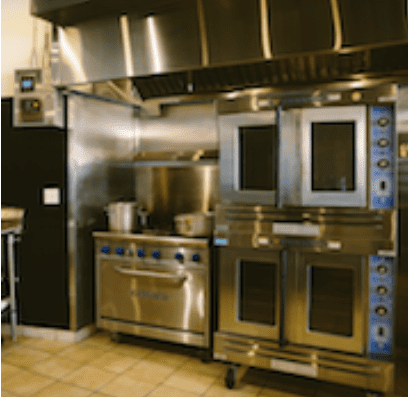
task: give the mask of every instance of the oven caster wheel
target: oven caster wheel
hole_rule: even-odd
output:
[[[380,393],[367,391],[365,395],[367,397],[382,397],[382,394]]]
[[[236,383],[237,375],[237,368],[235,367],[230,367],[227,372],[225,379],[225,384],[227,388],[232,389],[233,389]]]

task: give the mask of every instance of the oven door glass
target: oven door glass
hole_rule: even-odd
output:
[[[275,340],[279,339],[279,332],[278,328],[280,308],[280,297],[279,293],[280,283],[280,256],[278,252],[259,252],[248,249],[230,249],[226,248],[221,251],[219,282],[220,299],[219,300],[220,330],[243,335],[247,335]]]
[[[355,176],[355,122],[339,122],[335,123],[321,122],[312,122],[312,166],[311,181],[312,191],[356,191]]]
[[[218,117],[219,124],[220,146],[220,200],[236,203],[275,205],[278,182],[278,154],[279,150],[278,128],[276,124],[276,111],[261,111],[222,115]]]
[[[366,147],[366,110],[364,106],[355,106],[351,107],[305,109],[302,114],[303,154],[303,184],[302,201],[304,205],[317,206],[335,206],[364,207],[366,203],[366,164],[367,160]]]
[[[276,125],[269,125],[265,126],[252,126],[240,127],[238,135],[239,145],[239,177],[238,175],[239,190],[270,191],[275,191],[277,187],[277,169],[276,165],[277,147],[277,129]]]
[[[364,257],[347,255],[305,254],[300,256],[298,267],[298,312],[299,325],[296,343],[311,345],[334,350],[341,350],[350,352],[361,353],[363,349],[363,329],[364,307],[363,291],[364,281]]]

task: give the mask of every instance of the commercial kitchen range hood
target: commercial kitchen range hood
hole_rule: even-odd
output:
[[[406,0],[378,1],[366,0],[205,0],[64,0],[32,0],[31,11],[33,15],[49,20],[57,26],[60,50],[58,63],[53,66],[54,85],[60,87],[92,83],[109,82],[110,88],[122,98],[139,103],[152,99],[177,96],[190,97],[267,87],[278,90],[337,82],[354,82],[364,77],[386,78],[408,76],[408,29]]]

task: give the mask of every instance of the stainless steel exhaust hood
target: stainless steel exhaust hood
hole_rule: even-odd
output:
[[[285,87],[347,80],[363,75],[406,74],[408,70],[407,0],[379,1],[363,0],[215,0],[118,0],[114,2],[105,0],[32,0],[32,14],[49,20],[59,26],[59,40],[61,52],[59,75],[55,76],[55,85],[62,86],[131,78],[142,99],[180,95],[204,94],[256,87]]]

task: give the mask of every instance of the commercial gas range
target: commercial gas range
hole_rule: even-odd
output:
[[[146,337],[195,346],[206,350],[210,345],[209,329],[210,325],[209,309],[210,305],[210,240],[206,238],[188,238],[173,236],[116,233],[112,232],[97,232],[93,234],[95,241],[96,287],[96,317],[97,327],[108,330],[114,335],[122,333]]]

